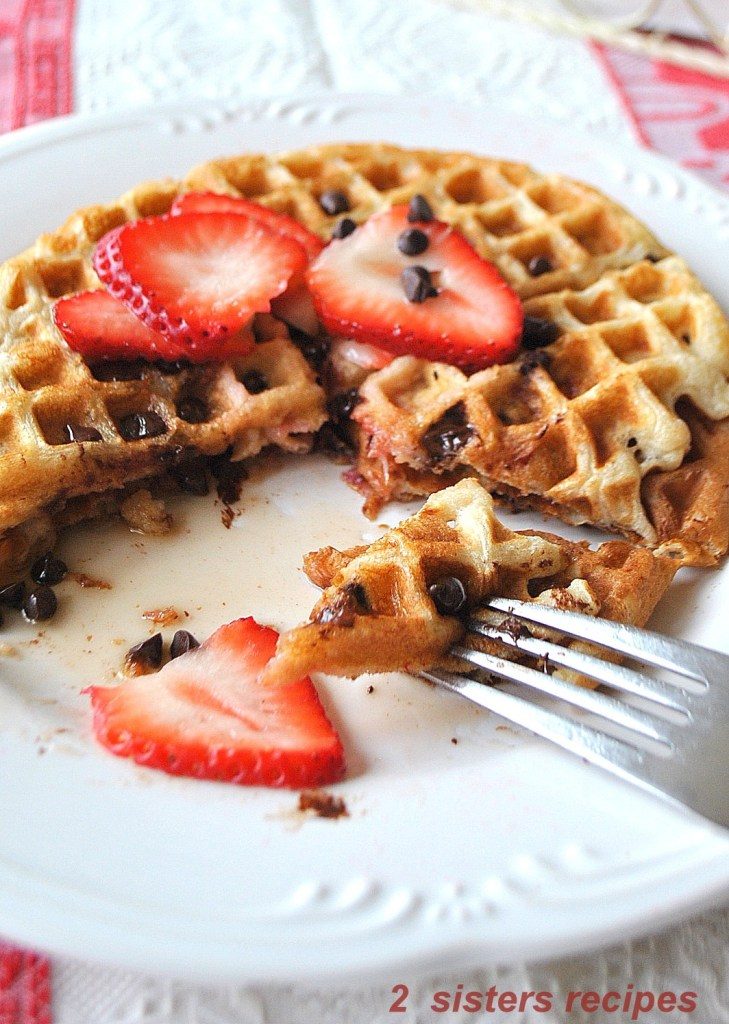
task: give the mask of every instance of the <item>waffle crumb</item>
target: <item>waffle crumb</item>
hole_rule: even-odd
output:
[[[309,812],[318,817],[332,819],[349,816],[349,812],[343,799],[332,795],[321,790],[306,790],[299,793],[298,810],[302,812]]]
[[[67,573],[67,578],[77,583],[81,588],[88,589],[111,590],[113,585],[106,580],[89,575],[85,573],[74,571]]]
[[[183,617],[183,613],[171,606],[166,607],[146,610],[142,612],[142,618],[151,622],[158,626],[167,627],[179,622]]]
[[[132,532],[155,536],[163,536],[170,532],[173,520],[166,508],[164,501],[153,497],[149,490],[142,488],[131,495],[123,501],[120,507],[121,516],[129,526]]]

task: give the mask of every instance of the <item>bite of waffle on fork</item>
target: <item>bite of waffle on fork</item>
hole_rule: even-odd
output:
[[[432,495],[418,513],[399,524],[370,545],[341,552],[329,547],[305,556],[305,572],[323,591],[307,622],[282,635],[264,678],[277,683],[314,671],[353,677],[366,672],[403,671],[416,672],[437,665],[462,672],[463,666],[446,654],[450,646],[463,637],[467,612],[490,621],[491,613],[480,607],[488,597],[498,596],[529,600],[643,626],[674,575],[677,563],[622,541],[608,541],[596,549],[548,533],[511,531],[495,517],[492,498],[475,480],[467,479]],[[466,605],[456,614],[443,614],[431,588],[453,576],[465,587]],[[480,640],[473,645],[513,659],[514,652],[495,642]]]
[[[323,390],[285,328],[266,317],[259,319],[260,345],[243,361],[194,367],[140,365],[133,380],[109,380],[67,348],[53,325],[50,312],[56,298],[99,285],[89,257],[100,236],[128,220],[167,212],[179,193],[196,189],[239,195],[293,216],[327,241],[340,215],[326,213],[318,199],[329,189],[346,194],[349,216],[358,224],[381,209],[424,193],[436,216],[458,228],[480,254],[493,262],[525,302],[526,314],[556,322],[561,336],[542,353],[525,352],[515,363],[466,378],[456,368],[403,357],[364,381],[357,419],[361,452],[349,479],[365,491],[370,512],[390,497],[429,493],[466,475],[476,475],[494,492],[522,507],[536,507],[568,519],[599,524],[693,564],[711,564],[725,552],[729,535],[726,494],[729,477],[726,374],[729,366],[728,326],[717,306],[686,268],[635,218],[591,187],[553,174],[545,176],[517,163],[460,153],[400,149],[386,144],[331,144],[275,156],[253,155],[211,161],[195,169],[181,182],[155,182],[139,186],[114,203],[80,210],[64,226],[0,268],[0,377],[0,579],[16,578],[30,557],[50,547],[59,526],[116,508],[120,496],[196,453],[249,457],[269,444],[304,451],[326,417]],[[423,437],[455,412],[469,435],[453,458],[423,462]],[[161,416],[167,430],[156,437],[126,441],[118,429],[124,416],[149,410]],[[263,369],[275,385],[261,394],[249,394],[240,380],[247,368]],[[189,423],[178,415],[181,397],[198,397],[208,412],[203,422]],[[101,442],[61,443],[68,422],[99,431]],[[330,366],[324,382],[336,391],[338,373]]]

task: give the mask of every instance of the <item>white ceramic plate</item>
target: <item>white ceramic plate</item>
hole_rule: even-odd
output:
[[[83,590],[70,580],[60,585],[61,611],[40,633],[8,615],[2,637],[17,650],[0,667],[0,933],[39,948],[188,977],[260,980],[366,974],[395,979],[401,970],[545,956],[585,949],[652,929],[724,898],[729,887],[728,839],[566,755],[408,677],[322,681],[320,692],[349,749],[349,774],[337,791],[345,798],[351,817],[334,821],[301,819],[295,794],[173,779],[106,754],[92,741],[85,684],[112,679],[127,646],[148,634],[142,611],[171,604],[190,613],[184,624],[202,638],[222,622],[247,613],[282,628],[306,616],[315,596],[299,569],[302,553],[326,543],[344,546],[377,536],[379,528],[360,517],[358,498],[338,480],[338,468],[316,458],[273,458],[259,465],[245,489],[239,519],[226,531],[212,498],[180,502],[175,537],[155,541],[110,525],[80,531],[61,546],[72,568],[112,581],[110,591]],[[81,204],[110,199],[141,179],[183,172],[194,163],[227,152],[295,147],[324,139],[374,140],[463,149],[525,160],[590,181],[625,203],[689,260],[709,287],[729,306],[729,202],[684,172],[651,154],[494,110],[468,111],[426,101],[348,97],[254,103],[228,111],[211,106],[60,120],[0,140],[0,192],[4,197],[2,256],[18,251]],[[726,650],[727,569],[681,573],[655,616],[656,627]],[[519,526],[544,525],[538,517],[519,516]],[[384,517],[396,522],[402,507]]]

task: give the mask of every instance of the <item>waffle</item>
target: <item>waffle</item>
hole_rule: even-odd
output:
[[[193,170],[185,180],[188,188],[242,195],[295,217],[311,230],[327,240],[341,215],[326,215],[317,198],[329,189],[345,192],[350,208],[346,215],[359,224],[378,211],[395,204],[406,203],[416,194],[425,194],[436,216],[460,230],[483,257],[493,262],[522,298],[568,288],[580,288],[597,280],[606,270],[628,266],[649,255],[659,257],[668,253],[647,228],[616,204],[589,186],[558,175],[542,175],[523,164],[465,153],[402,149],[388,144],[326,144],[276,156],[242,156],[212,161]],[[528,270],[532,259],[546,257],[553,269],[536,277]]]
[[[536,508],[572,522],[596,524],[690,564],[714,564],[726,551],[729,540],[729,387],[729,327],[720,309],[681,260],[672,255],[642,224],[598,191],[558,175],[540,175],[524,165],[467,154],[398,149],[389,145],[323,145],[276,158],[242,157],[211,162],[189,175],[193,187],[240,193],[293,215],[326,239],[339,216],[326,216],[316,199],[329,188],[344,191],[351,207],[347,215],[359,223],[384,207],[424,194],[438,217],[458,227],[480,254],[494,263],[524,301],[527,314],[557,323],[561,338],[542,355],[527,352],[517,363],[485,371],[469,380],[452,367],[401,359],[368,379],[354,417],[361,427],[359,458],[350,479],[366,496],[365,510],[372,516],[386,500],[425,494],[474,473],[495,493],[520,507]],[[434,463],[422,440],[452,410],[474,428],[470,442],[453,457]],[[334,389],[361,385],[367,374],[336,356],[327,381]],[[537,257],[546,257],[552,270],[534,276],[528,268]]]
[[[345,191],[353,220],[360,222],[378,210],[424,192],[438,215],[461,230],[480,253],[494,262],[523,298],[537,304],[602,283],[614,272],[637,265],[644,257],[663,261],[669,254],[647,229],[617,205],[589,187],[556,175],[540,175],[522,164],[459,153],[399,149],[385,144],[334,144],[274,156],[252,155],[212,161],[193,170],[183,181],[153,182],[137,187],[116,202],[79,211],[56,232],[42,237],[31,249],[0,267],[0,380],[0,582],[16,577],[33,554],[50,546],[59,526],[115,508],[119,495],[192,453],[216,454],[231,448],[236,459],[252,455],[270,443],[291,450],[305,449],[325,416],[323,395],[307,362],[282,328],[268,319],[257,322],[261,342],[250,357],[235,363],[183,369],[139,364],[131,380],[107,380],[66,347],[51,320],[51,305],[59,297],[100,285],[90,265],[90,253],[101,235],[129,219],[165,213],[180,192],[204,189],[244,196],[295,217],[326,240],[339,217],[325,214],[318,199],[328,188]],[[642,489],[666,525],[705,517],[706,540],[697,540],[697,561],[723,548],[727,531],[720,505],[723,432],[715,413],[694,412],[693,405],[685,415],[694,444],[679,470],[680,441],[674,441],[676,483],[657,487],[655,473],[645,478]],[[361,455],[357,482],[369,493],[369,507],[400,493],[424,493],[447,483],[470,467],[438,467],[438,473],[404,465],[417,446],[411,430],[409,447],[385,464]],[[149,408],[163,417],[168,429],[163,436],[130,442],[119,434],[120,418]],[[177,416],[179,399],[193,395],[209,408],[205,422],[192,424]],[[275,385],[259,395],[248,395],[239,378],[250,367],[263,369]],[[65,425],[70,421],[99,430],[103,441],[62,444]],[[561,509],[543,497],[541,468],[525,454],[525,480],[531,471],[534,485],[520,491],[538,494],[545,508]],[[380,443],[390,430],[394,451],[398,440],[389,422],[382,431],[374,401],[379,384],[375,381],[366,408]],[[322,373],[327,386],[336,390],[353,368],[329,366]],[[528,267],[539,256],[549,260],[550,271],[536,275]],[[652,544],[649,526],[632,531]],[[711,307],[709,298],[697,290],[695,297]],[[685,493],[697,496],[685,508]],[[684,454],[689,444],[684,427]]]
[[[58,232],[41,237],[31,249],[0,267],[0,506],[0,583],[21,576],[29,560],[52,546],[58,529],[70,522],[115,510],[136,482],[146,481],[198,454],[213,456],[229,450],[234,459],[248,458],[270,444],[291,451],[308,451],[313,435],[325,418],[324,395],[308,362],[292,342],[284,325],[269,316],[257,317],[253,327],[258,343],[251,354],[234,362],[193,366],[158,363],[99,364],[91,368],[63,342],[52,321],[52,304],[60,296],[100,286],[89,260],[96,241],[111,228],[127,220],[166,211],[182,187],[174,183],[150,183],[128,193],[115,204],[80,210]],[[168,429],[160,436],[131,441],[123,439],[119,427],[124,416],[149,410],[161,416]],[[101,441],[66,443],[65,428],[69,424],[97,429]],[[179,416],[181,401],[198,399],[206,413],[202,422],[189,422]],[[250,369],[262,372],[271,386],[264,392],[249,394],[242,381]]]
[[[611,541],[592,551],[586,543],[573,543],[547,533],[511,531],[495,517],[492,498],[476,481],[468,479],[431,495],[421,510],[368,546],[340,552],[330,547],[306,556],[305,572],[324,591],[308,622],[282,635],[266,676],[271,682],[280,682],[316,671],[352,677],[366,672],[417,671],[439,664],[450,665],[445,653],[464,633],[459,617],[440,615],[429,593],[429,586],[446,576],[456,576],[465,586],[468,608],[476,611],[488,596],[501,596],[529,600],[643,626],[677,569],[674,562],[622,541]]]
[[[605,528],[691,565],[713,564],[726,552],[729,535],[729,383],[729,327],[720,309],[679,258],[668,257],[655,264],[645,260],[626,269],[610,272],[582,291],[566,290],[525,300],[526,314],[557,324],[559,339],[544,349],[524,352],[515,362],[466,377],[457,369],[407,357],[370,376],[361,388],[362,401],[352,414],[361,427],[359,456],[353,480],[366,497],[369,515],[388,499],[428,493],[466,475],[476,474],[492,492],[519,507],[548,512],[572,523],[587,523]]]

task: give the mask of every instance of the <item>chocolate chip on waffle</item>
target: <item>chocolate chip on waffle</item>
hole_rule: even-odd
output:
[[[328,240],[341,215],[341,207],[318,201],[332,191],[342,194],[347,201],[347,217],[359,224],[377,211],[424,195],[434,216],[458,228],[482,256],[493,262],[522,298],[570,287],[582,287],[596,280],[605,270],[627,266],[649,255],[660,256],[668,253],[650,231],[618,205],[589,186],[555,174],[542,175],[523,164],[463,153],[403,149],[383,143],[339,144],[334,143],[272,156],[250,155],[212,161],[193,170],[186,179],[186,188],[242,195],[298,219],[307,228]],[[540,273],[534,275],[528,266],[541,257]]]

